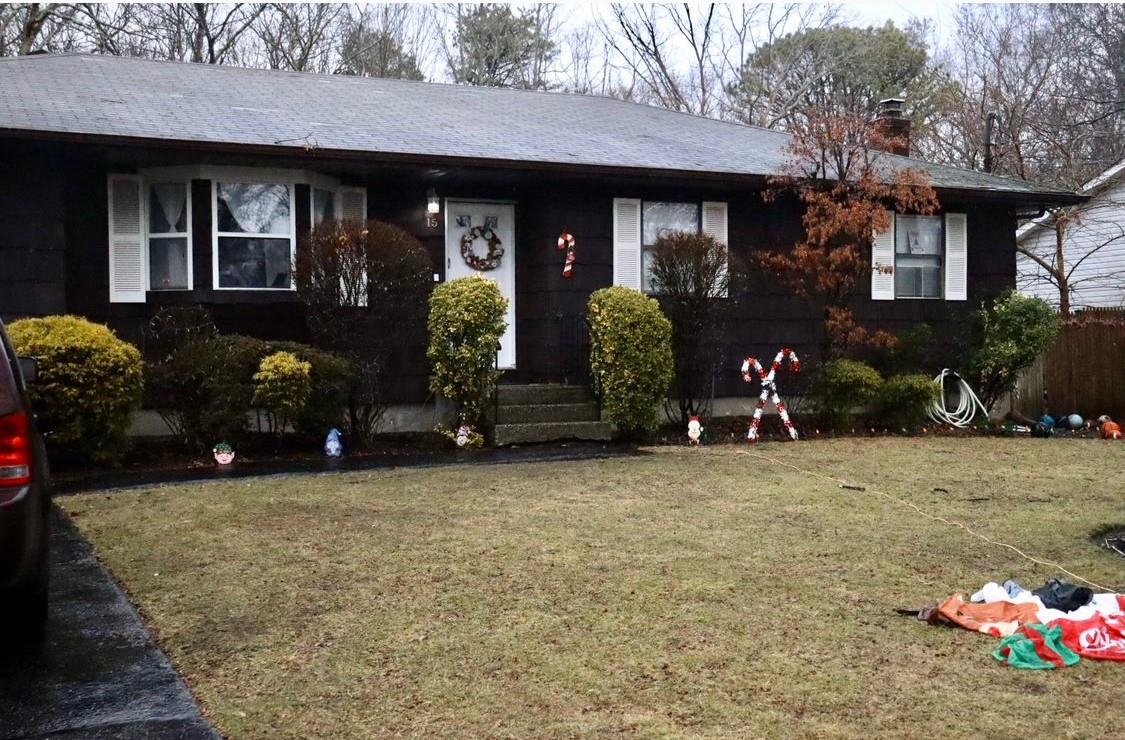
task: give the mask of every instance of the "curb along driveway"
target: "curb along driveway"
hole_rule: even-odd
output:
[[[201,715],[198,706],[162,651],[157,646],[119,586],[95,559],[91,550],[68,519],[56,510],[52,517],[50,615],[44,639],[38,645],[25,641],[4,645],[0,660],[0,738],[137,738],[197,740],[217,740],[219,736]]]

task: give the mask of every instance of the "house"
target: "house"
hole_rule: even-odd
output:
[[[0,59],[0,158],[5,176],[0,202],[0,314],[5,317],[70,312],[108,323],[123,337],[140,343],[147,320],[162,306],[199,303],[210,307],[220,330],[302,340],[307,332],[289,269],[300,235],[324,217],[364,217],[397,223],[418,237],[433,256],[436,282],[472,273],[458,250],[461,235],[472,225],[494,223],[506,250],[493,276],[512,305],[499,361],[508,383],[559,383],[579,378],[585,351],[582,317],[589,293],[610,284],[644,288],[645,249],[664,228],[700,229],[728,243],[733,254],[747,259],[758,249],[789,246],[800,236],[800,210],[795,202],[764,203],[760,191],[786,165],[787,134],[599,97],[250,69],[75,54]],[[1080,201],[1074,193],[889,155],[887,162],[924,169],[942,200],[940,215],[903,218],[873,246],[875,264],[896,266],[894,277],[880,270],[854,310],[858,318],[893,332],[925,321],[946,338],[958,311],[1015,283],[1015,223],[1031,211]],[[735,277],[727,309],[726,359],[714,381],[718,411],[748,408],[756,391],[743,383],[738,368],[744,355],[772,357],[783,344],[807,356],[820,346],[821,308],[789,293],[766,274]],[[428,399],[423,317],[406,316],[394,330],[401,339],[392,379],[397,400],[408,406]],[[564,279],[557,239],[563,230],[576,237],[573,277]]]
[[[1062,228],[1062,267],[1069,290],[1069,306],[1071,310],[1125,307],[1125,161],[1121,161],[1084,185],[1079,192],[1090,199],[1076,208],[1063,211],[1066,215]],[[1021,250],[1017,263],[1017,283],[1022,292],[1043,299],[1056,306],[1060,305],[1060,292],[1057,278],[1052,275],[1058,268],[1058,217],[1056,213],[1048,213],[1021,226],[1017,233],[1017,242]],[[1033,253],[1039,261],[1027,255],[1023,251]]]

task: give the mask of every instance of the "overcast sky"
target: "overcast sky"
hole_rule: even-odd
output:
[[[911,0],[891,0],[884,2],[844,2],[848,12],[860,25],[880,25],[890,18],[898,26],[903,26],[909,21],[916,18],[923,19],[929,18],[932,22],[935,34],[939,41],[945,41],[948,33],[955,27],[954,15],[956,3],[943,0],[930,0],[926,2]]]

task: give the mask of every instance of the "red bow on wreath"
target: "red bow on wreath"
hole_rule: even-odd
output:
[[[575,260],[575,249],[576,239],[569,233],[564,230],[558,239],[558,250],[566,250],[566,259],[563,271],[563,277],[568,279],[572,277],[573,267]]]

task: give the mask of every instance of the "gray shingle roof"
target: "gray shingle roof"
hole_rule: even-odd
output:
[[[78,54],[30,56],[0,60],[0,129],[301,148],[309,144],[329,150],[695,172],[741,175],[777,175],[786,161],[787,134],[600,97],[265,70]],[[924,168],[935,186],[1031,196],[1066,196],[1067,192],[1021,181],[896,157],[894,163]]]

